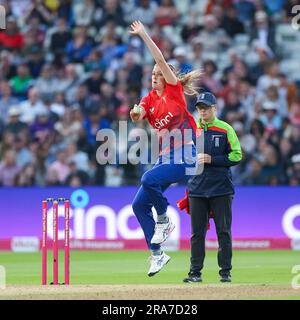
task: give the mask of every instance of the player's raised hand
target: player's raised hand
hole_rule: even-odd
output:
[[[135,21],[131,24],[130,28],[131,27],[130,33],[135,35],[139,35],[141,36],[144,32],[145,34],[145,29],[143,24],[139,21]]]

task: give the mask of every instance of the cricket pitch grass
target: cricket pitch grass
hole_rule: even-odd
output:
[[[41,253],[18,253],[4,252],[0,253],[0,265],[4,267],[6,272],[6,287],[0,290],[0,299],[96,299],[105,300],[124,299],[129,300],[150,299],[168,300],[229,299],[300,299],[300,289],[293,289],[291,284],[293,279],[296,275],[292,273],[292,268],[296,265],[300,265],[299,252],[295,251],[273,250],[271,251],[234,251],[232,276],[233,282],[229,284],[223,284],[219,282],[216,251],[208,251],[206,257],[203,273],[203,282],[198,284],[185,284],[181,281],[187,274],[189,267],[189,251],[170,252],[171,261],[161,272],[150,279],[147,275],[148,267],[147,258],[150,253],[142,251],[72,251],[70,259],[71,277],[71,286],[44,286],[40,285],[41,281]],[[52,282],[52,252],[48,254],[48,283]],[[60,251],[60,281],[63,282],[63,253]]]

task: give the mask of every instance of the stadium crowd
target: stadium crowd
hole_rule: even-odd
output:
[[[75,186],[86,185],[102,185],[113,186],[137,184],[141,175],[148,167],[144,165],[100,165],[95,158],[100,143],[96,141],[97,130],[110,127],[118,133],[118,120],[129,120],[129,108],[150,90],[153,61],[140,39],[129,34],[128,27],[133,20],[141,20],[147,27],[156,43],[170,63],[183,73],[198,68],[203,69],[203,76],[199,82],[200,90],[209,90],[218,97],[218,116],[231,124],[239,135],[244,155],[242,162],[233,169],[234,182],[239,185],[299,185],[300,179],[300,32],[292,27],[292,7],[299,2],[295,0],[121,0],[14,0],[6,1],[0,0],[0,4],[5,6],[7,15],[6,30],[0,32],[0,186],[65,185]],[[197,118],[194,107],[195,97],[187,97],[189,111]],[[135,125],[128,121],[128,133],[134,135]],[[146,123],[139,126],[147,128]]]

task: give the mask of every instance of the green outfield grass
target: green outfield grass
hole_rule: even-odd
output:
[[[172,258],[169,264],[158,274],[150,279],[147,275],[149,265],[147,261],[149,253],[142,251],[116,251],[112,252],[90,251],[73,251],[70,258],[71,276],[71,280],[72,284],[181,284],[189,269],[189,251],[170,252],[169,254]],[[271,284],[290,285],[293,275],[291,272],[293,266],[300,264],[300,256],[299,252],[293,251],[274,250],[272,251],[235,251],[233,261],[233,270],[232,275],[234,284]],[[7,285],[39,285],[41,281],[41,253],[20,253],[2,252],[0,255],[0,264],[6,268]],[[205,284],[215,284],[219,282],[216,251],[208,251],[203,272],[203,279]],[[50,252],[48,258],[48,280],[52,281],[52,265],[51,261],[52,253]],[[63,281],[63,253],[60,251],[60,280]]]

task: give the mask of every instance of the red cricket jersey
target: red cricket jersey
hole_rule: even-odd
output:
[[[191,129],[194,137],[197,127],[194,119],[187,109],[187,105],[185,100],[183,87],[179,80],[176,85],[166,84],[165,90],[161,96],[157,96],[156,90],[151,90],[149,94],[141,99],[140,104],[146,112],[144,119],[147,119],[153,128],[157,130],[160,141],[164,134],[163,128],[169,131],[176,129],[180,129],[183,138],[185,128],[186,129]],[[178,147],[186,143],[188,143],[192,140],[187,141],[185,138],[184,140],[171,142],[170,148],[174,147]],[[166,148],[162,147],[162,154],[168,151]]]

